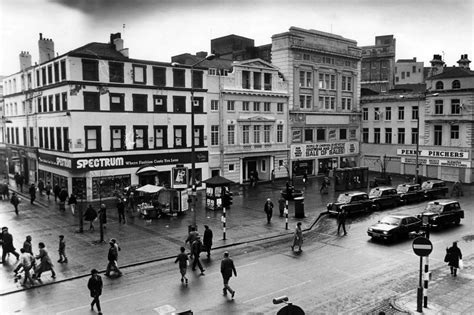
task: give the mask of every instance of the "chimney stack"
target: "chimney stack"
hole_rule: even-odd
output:
[[[124,48],[124,42],[122,38],[121,40],[121,33],[119,32],[120,33],[110,34],[110,44],[112,44],[116,50],[126,57],[129,57],[129,50],[128,48]]]
[[[20,66],[20,70],[22,71],[32,66],[32,58],[29,52],[25,51],[21,51],[20,55],[19,53]]]
[[[471,61],[468,58],[468,54],[462,54],[460,60],[457,61],[459,67],[470,70],[470,66],[469,65]]]
[[[442,59],[442,56],[438,54],[436,54],[433,56],[433,60],[430,61],[431,65],[430,73],[429,76],[433,76],[442,73],[444,68],[445,63]]]
[[[44,38],[42,33],[39,33],[38,48],[39,46],[39,64],[41,64],[55,58],[54,41],[53,43],[52,39]]]

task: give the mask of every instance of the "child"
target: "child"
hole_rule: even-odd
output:
[[[57,261],[60,263],[66,263],[68,262],[65,251],[65,247],[66,245],[64,239],[64,235],[60,235],[59,238],[59,255],[60,259]]]
[[[181,281],[186,287],[188,284],[188,279],[186,276],[188,261],[188,257],[186,253],[185,255],[185,247],[181,247],[180,250],[180,254],[178,254],[177,259],[176,257],[175,263],[179,262],[179,268],[181,276]]]

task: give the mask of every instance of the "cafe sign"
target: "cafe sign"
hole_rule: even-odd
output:
[[[469,159],[469,152],[461,151],[434,150],[428,150],[424,149],[418,151],[418,155],[419,157],[448,159]],[[404,156],[416,156],[416,150],[414,149],[397,149],[397,155]]]
[[[296,145],[291,145],[291,159],[299,159],[319,157],[326,157],[348,155],[359,154],[359,143],[354,141],[355,142],[345,142],[323,143],[306,144]]]

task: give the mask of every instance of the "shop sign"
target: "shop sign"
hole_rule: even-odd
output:
[[[448,167],[467,168],[471,168],[471,161],[448,160],[441,159],[433,159],[419,158],[418,160],[418,164],[422,165],[427,164],[425,165],[442,166]],[[415,158],[407,157],[402,157],[401,159],[401,163],[410,164],[416,164],[416,160]]]
[[[461,151],[457,151],[435,150],[419,150],[418,152],[418,156],[420,157],[435,158],[446,158],[465,159],[469,159],[469,152]],[[397,155],[408,156],[416,156],[416,150],[414,149],[397,149]]]
[[[291,159],[298,159],[316,157],[324,157],[359,154],[359,142],[336,142],[334,143],[323,143],[313,144],[291,145]]]
[[[186,188],[189,186],[187,185],[188,181],[187,176],[188,172],[188,168],[186,167],[173,167],[172,170],[173,177],[172,178],[173,182],[172,186],[177,189]]]
[[[292,129],[292,142],[301,142],[302,140],[302,130],[300,129]]]
[[[73,167],[73,159],[47,154],[39,153],[38,158],[38,162],[42,164],[45,164],[54,166],[59,168],[68,169],[72,169]]]

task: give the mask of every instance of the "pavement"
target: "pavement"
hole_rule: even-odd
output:
[[[42,286],[89,276],[91,268],[95,268],[103,272],[107,264],[108,240],[115,237],[122,249],[119,253],[119,264],[125,273],[127,267],[174,258],[187,237],[188,227],[195,221],[201,236],[204,230],[204,225],[208,225],[214,232],[213,249],[226,248],[267,239],[291,237],[296,223],[301,221],[305,230],[310,229],[322,212],[326,212],[326,204],[333,201],[339,192],[330,191],[325,195],[319,193],[321,178],[311,176],[305,187],[300,179],[295,180],[295,188],[305,190],[305,218],[294,218],[294,203],[290,201],[288,229],[286,229],[285,219],[279,217],[278,202],[280,192],[285,186],[285,181],[259,183],[256,187],[242,186],[230,187],[233,194],[233,205],[226,212],[226,240],[223,239],[221,218],[222,211],[205,210],[205,191],[198,191],[195,215],[191,211],[176,217],[162,217],[149,223],[136,214],[127,213],[127,224],[119,224],[117,210],[112,204],[108,202],[107,223],[104,233],[105,243],[99,242],[100,235],[97,221],[93,232],[88,230],[88,223],[85,222],[83,233],[78,233],[79,227],[78,215],[73,216],[69,209],[65,212],[59,211],[59,204],[55,202],[53,197],[49,200],[44,196],[37,196],[34,206],[30,204],[26,186],[22,189],[24,193],[19,192],[13,181],[10,179],[10,190],[18,192],[22,200],[19,207],[20,214],[16,216],[12,205],[6,200],[0,201],[0,226],[8,226],[16,248],[20,249],[26,235],[32,235],[34,253],[38,252],[36,244],[41,241],[45,243],[55,266],[57,278],[52,280],[48,273],[44,273]],[[429,288],[429,308],[423,310],[423,314],[469,314],[474,307],[474,286],[472,265],[474,257],[465,257],[465,268],[456,278],[452,278],[447,267],[439,267],[432,272],[433,278]],[[409,291],[392,299],[388,303],[384,302],[377,308],[369,310],[360,310],[361,313],[376,314],[416,313],[416,292]],[[14,256],[10,255],[0,272],[2,279],[12,279],[0,282],[0,297],[28,289],[13,281],[13,270],[16,262]],[[57,258],[58,238],[61,234],[65,235],[66,251],[69,263],[65,264],[56,263]],[[263,206],[267,198],[271,198],[275,206],[271,224],[267,224]],[[405,181],[405,177],[394,175],[392,182],[394,186]],[[474,191],[474,186],[464,186],[465,196],[470,196]]]

